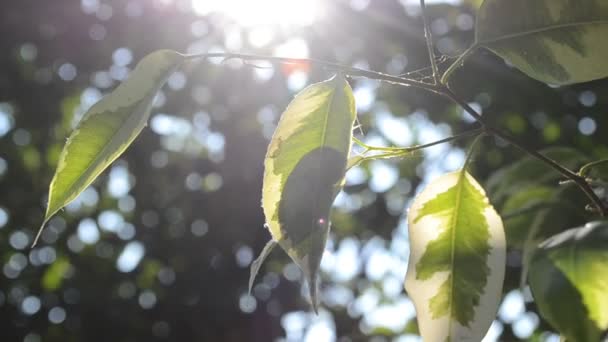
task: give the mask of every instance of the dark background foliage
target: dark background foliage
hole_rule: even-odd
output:
[[[203,63],[173,78],[152,115],[151,123],[121,159],[78,200],[50,222],[39,246],[28,249],[42,219],[47,189],[63,142],[70,132],[74,118],[102,94],[112,89],[137,60],[157,48],[171,48],[181,51],[225,48],[264,54],[289,41],[306,42],[310,56],[397,74],[428,66],[417,1],[324,1],[325,15],[313,25],[278,32],[266,46],[256,47],[248,43],[247,33],[220,16],[200,17],[189,10],[189,1],[170,0],[38,1],[3,1],[0,7],[0,322],[0,341],[269,341],[277,338],[323,340],[313,334],[330,331],[339,341],[376,340],[415,341],[416,329],[411,306],[401,287],[408,256],[404,209],[422,181],[460,166],[466,141],[398,161],[366,164],[351,177],[335,211],[322,288],[324,309],[319,317],[311,316],[308,303],[301,295],[299,274],[283,253],[274,252],[261,273],[252,298],[246,294],[249,263],[268,240],[260,204],[264,152],[278,115],[293,95],[306,71],[308,83],[329,77],[331,73],[315,66],[277,67],[271,71],[229,61],[223,64]],[[482,110],[484,115],[534,148],[561,145],[579,150],[572,166],[608,155],[605,112],[608,107],[605,81],[555,89],[529,79],[484,50],[473,57],[451,82],[457,93]],[[416,89],[352,79],[360,107],[361,130],[374,142],[411,144],[430,141],[476,125],[449,101]],[[493,330],[499,340],[556,338],[537,315],[529,296],[513,290],[519,282],[521,251],[511,248],[505,292],[510,295]],[[462,4],[437,4],[428,6],[440,55],[455,56],[472,42],[475,5],[470,2]],[[474,172],[480,181],[524,156],[520,151],[486,137],[475,159]],[[552,214],[549,230],[559,231],[585,221],[584,200],[575,189],[567,195],[548,194],[551,203],[574,202],[579,216]],[[518,183],[508,184],[509,194],[495,203],[501,211],[506,197],[528,190],[531,182],[553,172],[542,167],[525,170]],[[559,178],[556,174],[543,185],[556,190]],[[533,208],[519,225],[540,212]],[[423,78],[429,70],[409,75]]]

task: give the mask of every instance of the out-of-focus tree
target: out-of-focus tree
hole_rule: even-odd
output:
[[[138,60],[154,50],[167,48],[190,53],[234,51],[299,58],[317,58],[422,80],[431,77],[419,3],[407,0],[265,1],[254,7],[234,1],[170,0],[93,0],[45,2],[26,0],[0,4],[0,269],[0,335],[3,341],[264,341],[277,339],[320,341],[419,340],[413,304],[402,289],[410,250],[405,211],[419,188],[440,174],[460,168],[465,158],[464,141],[439,145],[396,160],[375,160],[348,171],[344,188],[336,200],[329,241],[322,263],[321,310],[315,316],[303,295],[300,270],[281,252],[271,254],[250,296],[247,292],[248,266],[269,237],[260,206],[264,154],[283,108],[303,86],[329,77],[332,73],[316,64],[274,65],[268,63],[213,59],[174,73],[155,100],[149,125],[125,154],[48,224],[37,247],[29,249],[43,216],[48,187],[66,138],[85,112],[127,77]],[[467,103],[480,112],[491,125],[502,127],[530,147],[568,146],[548,154],[571,168],[608,156],[606,80],[553,88],[529,78],[489,51],[479,51],[450,80]],[[555,340],[553,329],[541,316],[527,289],[519,290],[525,237],[532,225],[545,236],[584,224],[592,215],[583,209],[587,199],[572,184],[556,185],[562,179],[544,166],[521,159],[522,153],[499,139],[487,139],[471,164],[477,179],[484,180],[491,201],[503,216],[509,245],[503,301],[487,340]],[[475,127],[474,120],[452,102],[419,89],[387,85],[367,79],[351,78],[361,128],[366,144],[405,146],[426,143]],[[473,42],[476,11],[482,1],[429,1],[427,14],[442,71]],[[511,180],[509,172],[522,172]]]

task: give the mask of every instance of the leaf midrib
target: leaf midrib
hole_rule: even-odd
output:
[[[325,147],[326,143],[327,129],[329,124],[329,120],[330,110],[332,107],[334,102],[335,94],[338,88],[338,76],[336,76],[336,80],[333,82],[333,90],[330,95],[326,108],[325,113],[324,120],[321,133],[321,145],[320,143],[321,148]],[[315,218],[313,217],[311,222],[310,229],[310,233],[314,232]],[[316,212],[317,208],[317,200],[313,205],[313,212]],[[319,158],[319,163],[322,163],[322,158]],[[319,165],[319,170],[321,169],[321,165]],[[327,217],[326,220],[329,220],[329,217]]]
[[[474,45],[486,45],[500,42],[506,40],[519,38],[523,37],[527,35],[532,35],[546,32],[556,30],[573,27],[589,25],[597,25],[608,24],[608,20],[595,20],[591,21],[585,21],[554,25],[532,30],[518,32],[506,35],[500,36],[496,38],[486,40],[478,41]]]
[[[451,220],[450,224],[451,234],[451,270],[452,274],[450,280],[450,293],[448,306],[449,308],[448,331],[448,337],[451,337],[452,329],[452,323],[454,315],[453,308],[454,286],[454,282],[455,274],[454,276],[455,262],[455,250],[456,228],[458,224],[459,211],[461,202],[462,191],[466,175],[465,174],[466,172],[464,167],[459,175],[457,187],[456,192],[456,196],[452,220]]]

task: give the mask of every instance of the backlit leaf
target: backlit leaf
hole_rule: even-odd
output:
[[[50,186],[48,203],[43,225],[38,233],[37,240],[45,224],[50,217],[74,199],[94,181],[105,168],[124,152],[145,126],[149,117],[152,103],[156,94],[168,77],[184,61],[184,56],[169,50],[161,50],[152,53],[140,61],[127,80],[93,106],[83,117],[68,139],[61,153],[56,171]]]
[[[266,155],[262,202],[267,225],[273,238],[301,269],[309,285],[311,300],[315,311],[317,306],[316,297],[317,276],[330,225],[329,220],[331,204],[340,188],[344,176],[352,138],[352,130],[356,115],[354,101],[351,88],[343,77],[338,75],[332,79],[309,86],[298,94],[283,114],[271,141]],[[252,270],[251,277],[256,276]]]
[[[443,176],[433,181],[416,197],[409,210],[408,219],[411,252],[405,286],[415,305],[421,334],[425,341],[481,341],[495,317],[500,301],[505,269],[505,238],[502,221],[487,199],[484,191],[474,178],[465,171],[461,170]]]
[[[529,283],[539,309],[544,318],[569,341],[599,341],[601,332],[608,329],[608,260],[608,222],[590,222],[582,227],[568,230],[553,237],[540,244],[538,249],[534,252],[530,266]]]
[[[558,85],[577,83],[608,77],[608,47],[605,43],[608,32],[608,1],[601,0],[485,0],[478,13],[476,32],[476,44],[488,48],[531,77],[546,83]]]

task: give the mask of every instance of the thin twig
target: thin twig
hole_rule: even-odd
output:
[[[288,58],[272,56],[265,56],[249,54],[222,52],[217,53],[207,53],[186,55],[186,58],[191,60],[215,58],[223,58],[230,59],[234,58],[244,60],[262,60],[270,62],[286,64],[313,64],[321,66],[334,71],[339,71],[351,77],[361,77],[369,79],[377,80],[404,86],[412,86],[430,91],[435,93],[439,93],[439,88],[435,85],[422,82],[415,80],[387,74],[379,72],[361,69],[327,61],[309,58]]]
[[[466,50],[450,65],[441,78],[440,83],[445,84],[447,84],[453,72],[457,70],[459,68],[464,64],[464,60],[477,49],[477,45],[473,45]]]
[[[578,173],[581,176],[585,178],[592,168],[602,164],[608,164],[608,159],[604,159],[602,160],[598,160],[587,164],[581,167]]]
[[[350,167],[352,167],[359,164],[364,161],[379,159],[385,159],[403,157],[412,154],[413,152],[437,145],[453,141],[470,136],[482,134],[484,131],[481,127],[463,132],[459,134],[442,139],[429,143],[402,148],[390,147],[377,147],[368,145],[353,137],[353,141],[366,149],[360,156],[362,158]],[[367,156],[363,156],[369,151],[382,151],[386,153]]]
[[[425,34],[425,38],[432,69],[434,84],[440,84],[440,77],[435,59],[435,55],[433,43],[432,33],[429,26],[427,16],[426,9],[425,0],[420,0],[420,4]]]
[[[402,148],[398,147],[381,147],[371,146],[364,143],[358,139],[353,137],[353,140],[359,145],[363,147],[368,151],[381,151],[397,153],[398,152],[405,153],[409,153],[414,152],[418,150],[430,147],[440,144],[460,139],[466,137],[479,134],[485,130],[482,128],[476,128],[458,134],[453,136],[448,137],[429,143],[407,147]]]
[[[524,145],[508,134],[488,124],[482,115],[461,99],[447,87],[440,92],[462,107],[468,113],[484,126],[487,133],[500,138],[537,159],[543,162],[579,186],[583,192],[587,195],[592,202],[601,216],[606,216],[608,212],[600,198],[595,193],[590,185],[585,178],[570,170],[553,160],[547,157],[535,150]]]

